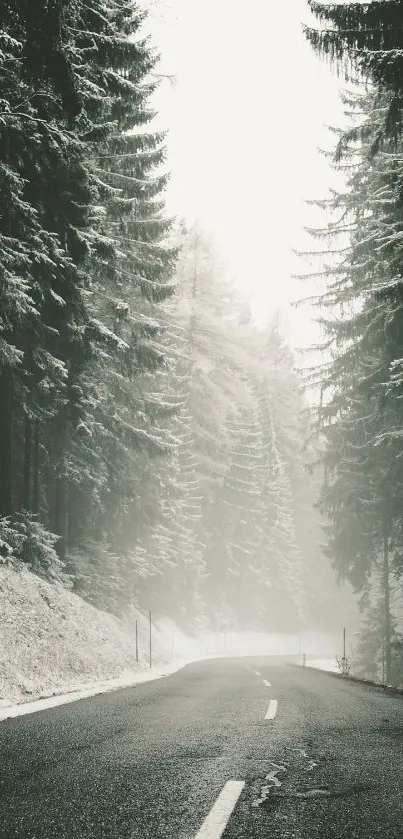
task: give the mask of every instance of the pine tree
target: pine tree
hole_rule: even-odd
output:
[[[403,40],[403,0],[374,0],[370,2],[324,3],[308,0],[310,8],[321,25],[319,29],[305,27],[306,36],[316,51],[328,57],[350,77],[354,68],[358,69],[360,74],[374,82],[378,91],[388,91],[390,95],[384,123],[375,139],[376,148],[385,134],[390,138],[397,139],[401,132],[402,124],[403,62],[402,54]]]
[[[162,451],[162,433],[151,428],[155,423],[151,402],[143,399],[144,384],[137,385],[138,374],[145,370],[155,371],[163,359],[157,339],[158,329],[154,315],[154,305],[173,291],[167,278],[176,254],[163,242],[170,223],[164,217],[161,196],[167,176],[154,174],[163,161],[162,135],[143,130],[154,114],[148,103],[155,87],[148,78],[157,58],[140,32],[144,17],[134,6],[126,1],[111,5],[107,17],[102,12],[102,8],[87,10],[82,19],[89,28],[78,37],[76,48],[84,58],[90,48],[95,59],[89,65],[83,60],[78,72],[78,83],[81,87],[87,120],[86,132],[93,144],[91,171],[105,203],[105,212],[97,237],[100,249],[95,276],[90,287],[93,334],[106,340],[109,352],[115,335],[115,350],[108,365],[107,380],[102,387],[103,395],[99,401],[99,391],[91,402],[97,404],[96,414],[84,417],[85,426],[100,426],[113,468],[107,474],[101,507],[108,521],[115,519],[114,506],[126,510],[126,516],[138,521],[132,508],[137,496],[132,491],[131,473],[136,470],[136,453],[144,448],[152,452]],[[90,374],[103,373],[104,356],[101,352]],[[114,532],[114,538],[128,541],[127,525],[121,522],[126,534]],[[102,537],[102,530],[97,529],[96,538]],[[79,503],[83,494],[78,487]]]
[[[298,499],[295,494],[297,481],[302,465],[302,451],[303,443],[301,419],[301,394],[297,385],[291,355],[280,334],[278,323],[270,324],[263,338],[260,350],[261,365],[258,378],[257,401],[261,427],[263,462],[262,500],[266,529],[266,541],[265,550],[270,563],[273,586],[270,611],[276,622],[286,621],[286,627],[299,628],[306,617],[306,595],[303,574],[303,559],[297,531]]]
[[[49,82],[38,88],[28,65],[29,37],[29,21],[23,9],[11,10],[6,4],[2,11],[3,40],[9,51],[2,56],[3,117],[1,121],[0,154],[3,176],[2,250],[4,271],[2,340],[4,349],[1,376],[4,408],[1,412],[1,456],[4,478],[1,508],[6,514],[21,506],[38,509],[38,473],[39,424],[44,417],[54,415],[60,408],[67,383],[68,371],[60,351],[72,310],[81,318],[83,314],[75,267],[65,241],[61,241],[50,206],[54,199],[54,177],[58,177],[62,187],[64,177],[76,167],[80,143],[53,120],[58,109]],[[77,208],[85,202],[87,186],[84,173],[78,169],[75,199]],[[55,217],[63,215],[63,201]],[[23,462],[18,461],[19,450],[24,451]],[[31,489],[31,473],[34,464],[35,470]]]
[[[205,587],[205,597],[213,615],[230,614],[235,625],[246,627],[260,624],[266,610],[266,589],[270,584],[269,573],[264,573],[261,567],[261,554],[264,537],[263,531],[264,525],[261,513],[261,437],[254,397],[246,377],[246,371],[238,370],[239,402],[226,418],[225,433],[229,439],[227,468],[223,478],[214,488],[210,505],[205,509],[204,528],[206,548],[204,554],[208,574]]]
[[[330,223],[325,230],[316,234],[325,250],[332,241],[332,259],[321,272],[327,281],[327,289],[318,302],[326,313],[322,318],[329,361],[319,373],[322,395],[319,417],[320,434],[325,442],[323,457],[325,476],[320,505],[330,520],[327,530],[327,550],[340,576],[349,579],[357,591],[363,591],[379,562],[384,565],[383,622],[387,680],[391,671],[391,650],[390,567],[399,561],[401,538],[400,500],[402,496],[400,460],[401,448],[399,428],[401,424],[399,360],[402,348],[402,328],[400,295],[401,163],[400,141],[384,140],[383,147],[374,155],[374,145],[388,109],[388,97],[371,92],[349,98],[353,113],[353,128],[341,133],[335,155],[336,165],[342,165],[347,173],[346,193],[333,196],[330,207],[339,214],[339,221]],[[334,260],[338,239],[340,243],[339,259]]]
[[[107,518],[110,537],[114,531],[117,504],[129,509],[129,460],[134,469],[135,454],[142,446],[161,449],[159,434],[149,433],[153,421],[151,408],[141,411],[143,396],[136,392],[135,378],[143,370],[155,371],[162,360],[152,308],[172,290],[167,278],[176,254],[163,241],[169,226],[163,214],[162,193],[167,176],[154,173],[163,161],[162,136],[143,129],[154,113],[147,104],[155,86],[148,79],[157,57],[140,30],[145,18],[131,2],[39,2],[2,5],[0,24],[3,28],[1,66],[4,96],[1,103],[0,152],[6,200],[1,222],[2,250],[6,282],[1,289],[2,388],[0,463],[3,475],[0,511],[7,515],[23,506],[40,515],[57,535],[60,555],[78,546],[81,539],[105,536],[104,522]]]

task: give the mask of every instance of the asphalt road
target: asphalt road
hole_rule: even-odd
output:
[[[219,839],[310,839],[398,839],[403,836],[403,697],[385,695],[381,690],[346,682],[312,670],[292,667],[273,658],[213,660],[194,664],[167,678],[0,723],[0,838],[12,839]]]

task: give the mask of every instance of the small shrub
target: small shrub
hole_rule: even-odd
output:
[[[0,565],[15,566],[19,561],[19,555],[21,551],[22,544],[21,537],[17,530],[11,525],[11,521],[9,517],[0,517]]]
[[[351,660],[346,656],[337,656],[336,659],[339,670],[342,675],[350,675],[351,671]]]
[[[25,510],[9,518],[0,518],[0,562],[4,564],[24,566],[38,576],[51,581],[66,582],[63,566],[55,548],[59,537],[48,531],[35,515]]]

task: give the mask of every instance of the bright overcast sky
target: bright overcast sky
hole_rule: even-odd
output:
[[[302,228],[313,220],[304,199],[325,197],[332,175],[328,164],[317,148],[329,146],[329,137],[323,125],[343,125],[342,108],[339,97],[339,83],[326,64],[316,57],[302,34],[301,21],[309,19],[306,0],[251,0],[246,4],[237,0],[148,0],[152,10],[147,25],[162,56],[159,71],[175,75],[175,85],[164,80],[156,98],[161,124],[168,129],[168,167],[172,171],[167,203],[170,211],[191,221],[198,219],[213,235],[221,252],[242,288],[251,295],[253,314],[259,323],[264,323],[278,306],[282,309],[294,344],[308,345],[314,334],[307,314],[290,312],[289,301],[304,294],[302,286],[289,278],[292,272],[304,269],[304,265],[293,256],[292,249],[310,246]]]

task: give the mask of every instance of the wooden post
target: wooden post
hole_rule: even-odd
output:
[[[386,683],[390,685],[392,678],[391,669],[391,636],[392,632],[391,625],[390,598],[390,579],[389,556],[389,539],[387,522],[385,517],[384,526],[383,551],[383,587],[384,609],[384,647],[385,677]]]

